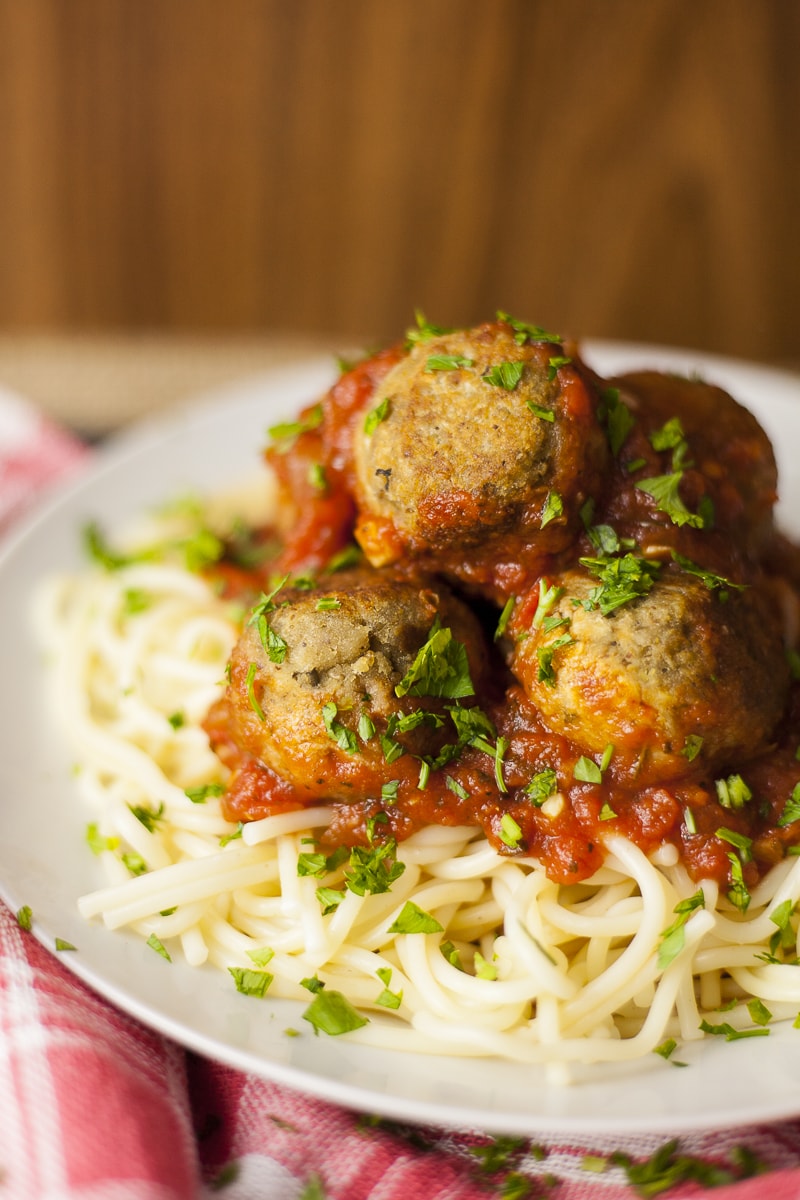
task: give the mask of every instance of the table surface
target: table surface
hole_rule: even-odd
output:
[[[352,354],[354,349],[329,336],[280,333],[257,336],[213,337],[150,334],[86,335],[51,334],[21,335],[0,334],[0,384],[30,401],[56,421],[94,441],[146,415],[201,394],[210,392],[277,366],[284,366],[317,355]]]

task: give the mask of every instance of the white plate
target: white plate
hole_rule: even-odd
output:
[[[303,1027],[298,1003],[240,996],[221,972],[167,963],[135,937],[81,921],[75,898],[103,882],[85,843],[86,816],[70,781],[70,754],[46,716],[46,673],[29,632],[30,597],[38,581],[50,572],[80,565],[79,529],[92,518],[110,528],[154,504],[193,489],[214,490],[257,470],[267,427],[316,397],[333,376],[331,363],[317,360],[297,368],[278,370],[125,435],[98,455],[91,469],[31,518],[0,555],[0,755],[3,795],[0,823],[0,892],[13,909],[30,904],[38,937],[51,949],[57,935],[79,947],[59,959],[103,995],[159,1031],[204,1054],[334,1102],[397,1119],[514,1134],[627,1134],[721,1127],[800,1114],[800,1033],[790,1027],[773,1029],[770,1037],[730,1043],[713,1038],[680,1052],[691,1067],[680,1071],[653,1054],[643,1063],[610,1072],[607,1067],[590,1070],[569,1089],[547,1085],[537,1069],[508,1062],[418,1056],[374,1050],[308,1032],[292,1039],[283,1033],[288,1026]],[[724,386],[756,412],[774,441],[781,471],[780,521],[800,535],[800,378],[698,353],[607,343],[586,343],[584,354],[602,373],[645,365],[701,375]]]

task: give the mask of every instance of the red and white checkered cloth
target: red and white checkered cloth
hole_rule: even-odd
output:
[[[588,1169],[618,1147],[604,1140],[588,1144],[542,1139],[504,1144],[477,1131],[452,1132],[428,1127],[413,1129],[376,1121],[188,1053],[140,1024],[88,990],[0,905],[0,1200],[185,1200],[222,1195],[228,1200],[499,1200],[628,1200],[656,1192],[637,1190],[624,1167],[610,1165],[601,1173]],[[685,1154],[691,1163],[718,1168],[714,1188],[696,1181],[680,1182],[664,1193],[671,1200],[708,1195],[719,1200],[800,1200],[800,1118],[791,1122],[682,1137],[670,1160]],[[0,529],[9,523],[44,486],[81,463],[87,454],[80,445],[15,399],[0,392]],[[668,1139],[666,1135],[627,1139],[623,1148],[635,1162],[648,1158]],[[752,1153],[766,1172],[741,1180],[741,1146]],[[505,1149],[498,1168],[492,1149]]]

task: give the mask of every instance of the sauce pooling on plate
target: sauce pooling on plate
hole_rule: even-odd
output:
[[[740,909],[757,879],[800,842],[800,777],[797,686],[791,672],[798,612],[798,555],[773,526],[777,476],[771,445],[753,416],[712,383],[648,371],[603,380],[582,362],[577,347],[544,330],[505,315],[471,330],[445,331],[420,320],[404,341],[355,365],[293,423],[275,429],[267,457],[282,491],[279,549],[267,565],[248,571],[221,564],[221,582],[252,605],[231,660],[228,687],[205,721],[213,748],[232,773],[224,804],[229,819],[245,821],[322,802],[334,805],[325,839],[331,846],[398,842],[426,824],[479,825],[503,854],[535,856],[552,879],[565,883],[586,879],[602,864],[604,834],[622,834],[648,853],[669,844],[693,877],[717,879]]]

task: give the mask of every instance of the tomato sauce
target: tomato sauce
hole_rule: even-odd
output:
[[[800,842],[800,823],[786,806],[800,780],[800,699],[796,683],[783,722],[758,755],[743,763],[731,762],[730,772],[743,780],[750,798],[733,800],[688,759],[682,778],[641,787],[610,758],[599,779],[582,778],[580,747],[549,729],[495,648],[492,694],[479,699],[496,731],[495,754],[468,744],[449,762],[421,777],[419,761],[409,753],[386,765],[385,794],[334,806],[334,818],[323,839],[330,845],[367,843],[377,834],[402,839],[429,824],[481,826],[499,852],[537,857],[553,880],[564,884],[588,878],[604,861],[606,839],[620,834],[648,853],[672,845],[691,876],[730,884],[733,853],[748,887]],[[761,571],[779,573],[769,522],[776,484],[763,454],[763,438],[742,410],[721,408],[713,422],[704,408],[713,399],[685,384],[646,374],[632,378],[648,404],[635,412],[637,420],[605,474],[584,529],[577,530],[567,558],[597,553],[587,527],[602,524],[637,546],[643,556],[669,562],[674,550],[735,583]],[[279,481],[283,509],[291,514],[277,554],[266,566],[249,572],[225,562],[216,568],[230,594],[259,593],[268,577],[328,569],[336,555],[353,546],[355,532],[374,562],[404,560],[405,544],[390,523],[359,512],[353,465],[353,431],[368,411],[377,386],[405,352],[396,345],[346,372],[322,400],[322,421],[298,434],[289,447],[271,447],[266,456]],[[524,627],[537,607],[534,584],[566,559],[563,552],[535,553],[522,535],[511,534],[442,555],[440,562],[454,565],[463,591],[485,620],[489,643],[504,600],[525,594],[514,619]],[[222,805],[229,820],[246,821],[324,801],[273,771],[237,745],[224,700],[211,711],[205,724],[215,750],[233,774]],[[668,456],[652,447],[652,433],[672,418],[680,419],[687,443],[680,463],[682,500],[689,512],[712,514],[702,528],[676,524],[637,483],[669,471]],[[596,421],[586,386],[563,370],[562,404],[577,426]],[[453,493],[442,503],[432,496],[427,502],[445,535],[449,524],[462,523],[475,499]],[[332,769],[349,778],[358,794],[358,757]],[[800,580],[800,558],[790,547]],[[795,580],[783,582],[794,595]],[[628,380],[613,381],[624,392]]]

